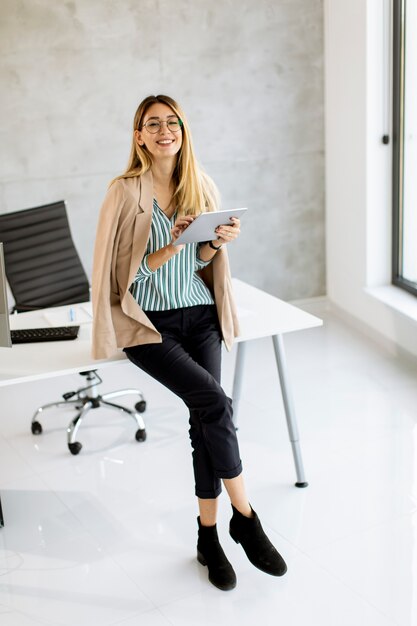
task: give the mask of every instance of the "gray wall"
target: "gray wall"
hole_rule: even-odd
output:
[[[323,166],[323,0],[68,0],[0,0],[1,103],[0,116],[0,212],[21,209],[60,199],[66,199],[74,237],[86,268],[90,272],[96,217],[109,180],[124,169],[129,153],[132,117],[139,101],[150,93],[168,93],[180,102],[189,116],[199,159],[220,187],[224,207],[249,206],[240,240],[229,247],[233,274],[288,300],[325,293]]]

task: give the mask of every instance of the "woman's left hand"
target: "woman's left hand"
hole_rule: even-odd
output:
[[[238,218],[232,217],[231,220],[234,223],[230,224],[217,226],[216,233],[218,237],[217,241],[223,245],[231,242],[239,236],[240,232],[240,221]]]

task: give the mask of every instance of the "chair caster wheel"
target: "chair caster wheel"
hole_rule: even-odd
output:
[[[146,408],[146,402],[147,401],[144,400],[140,401],[135,404],[135,408],[137,412],[141,413],[145,412]]]
[[[147,435],[146,434],[146,430],[144,429],[138,429],[136,432],[135,437],[138,442],[142,442],[146,440]]]
[[[35,421],[31,423],[31,430],[32,434],[37,435],[41,434],[43,432],[42,425],[37,421]]]
[[[76,455],[80,452],[82,448],[82,444],[78,442],[73,442],[75,443],[69,443],[68,445],[69,451],[72,453],[70,454]]]

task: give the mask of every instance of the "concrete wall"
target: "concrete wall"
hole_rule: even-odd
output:
[[[183,104],[191,123],[199,159],[221,188],[224,206],[250,206],[240,241],[230,246],[233,274],[286,299],[319,295],[325,293],[323,166],[323,53],[322,0],[132,0],[2,0],[0,7],[0,77],[3,93],[0,106],[0,212],[21,209],[62,198],[66,199],[74,237],[86,268],[90,273],[93,242],[97,214],[109,180],[124,169],[129,153],[132,118],[138,102],[149,93],[167,93]]]

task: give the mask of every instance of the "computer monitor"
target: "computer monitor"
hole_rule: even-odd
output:
[[[6,278],[3,248],[3,244],[0,242],[0,347],[12,347],[9,322],[9,315],[7,293],[7,282]]]

